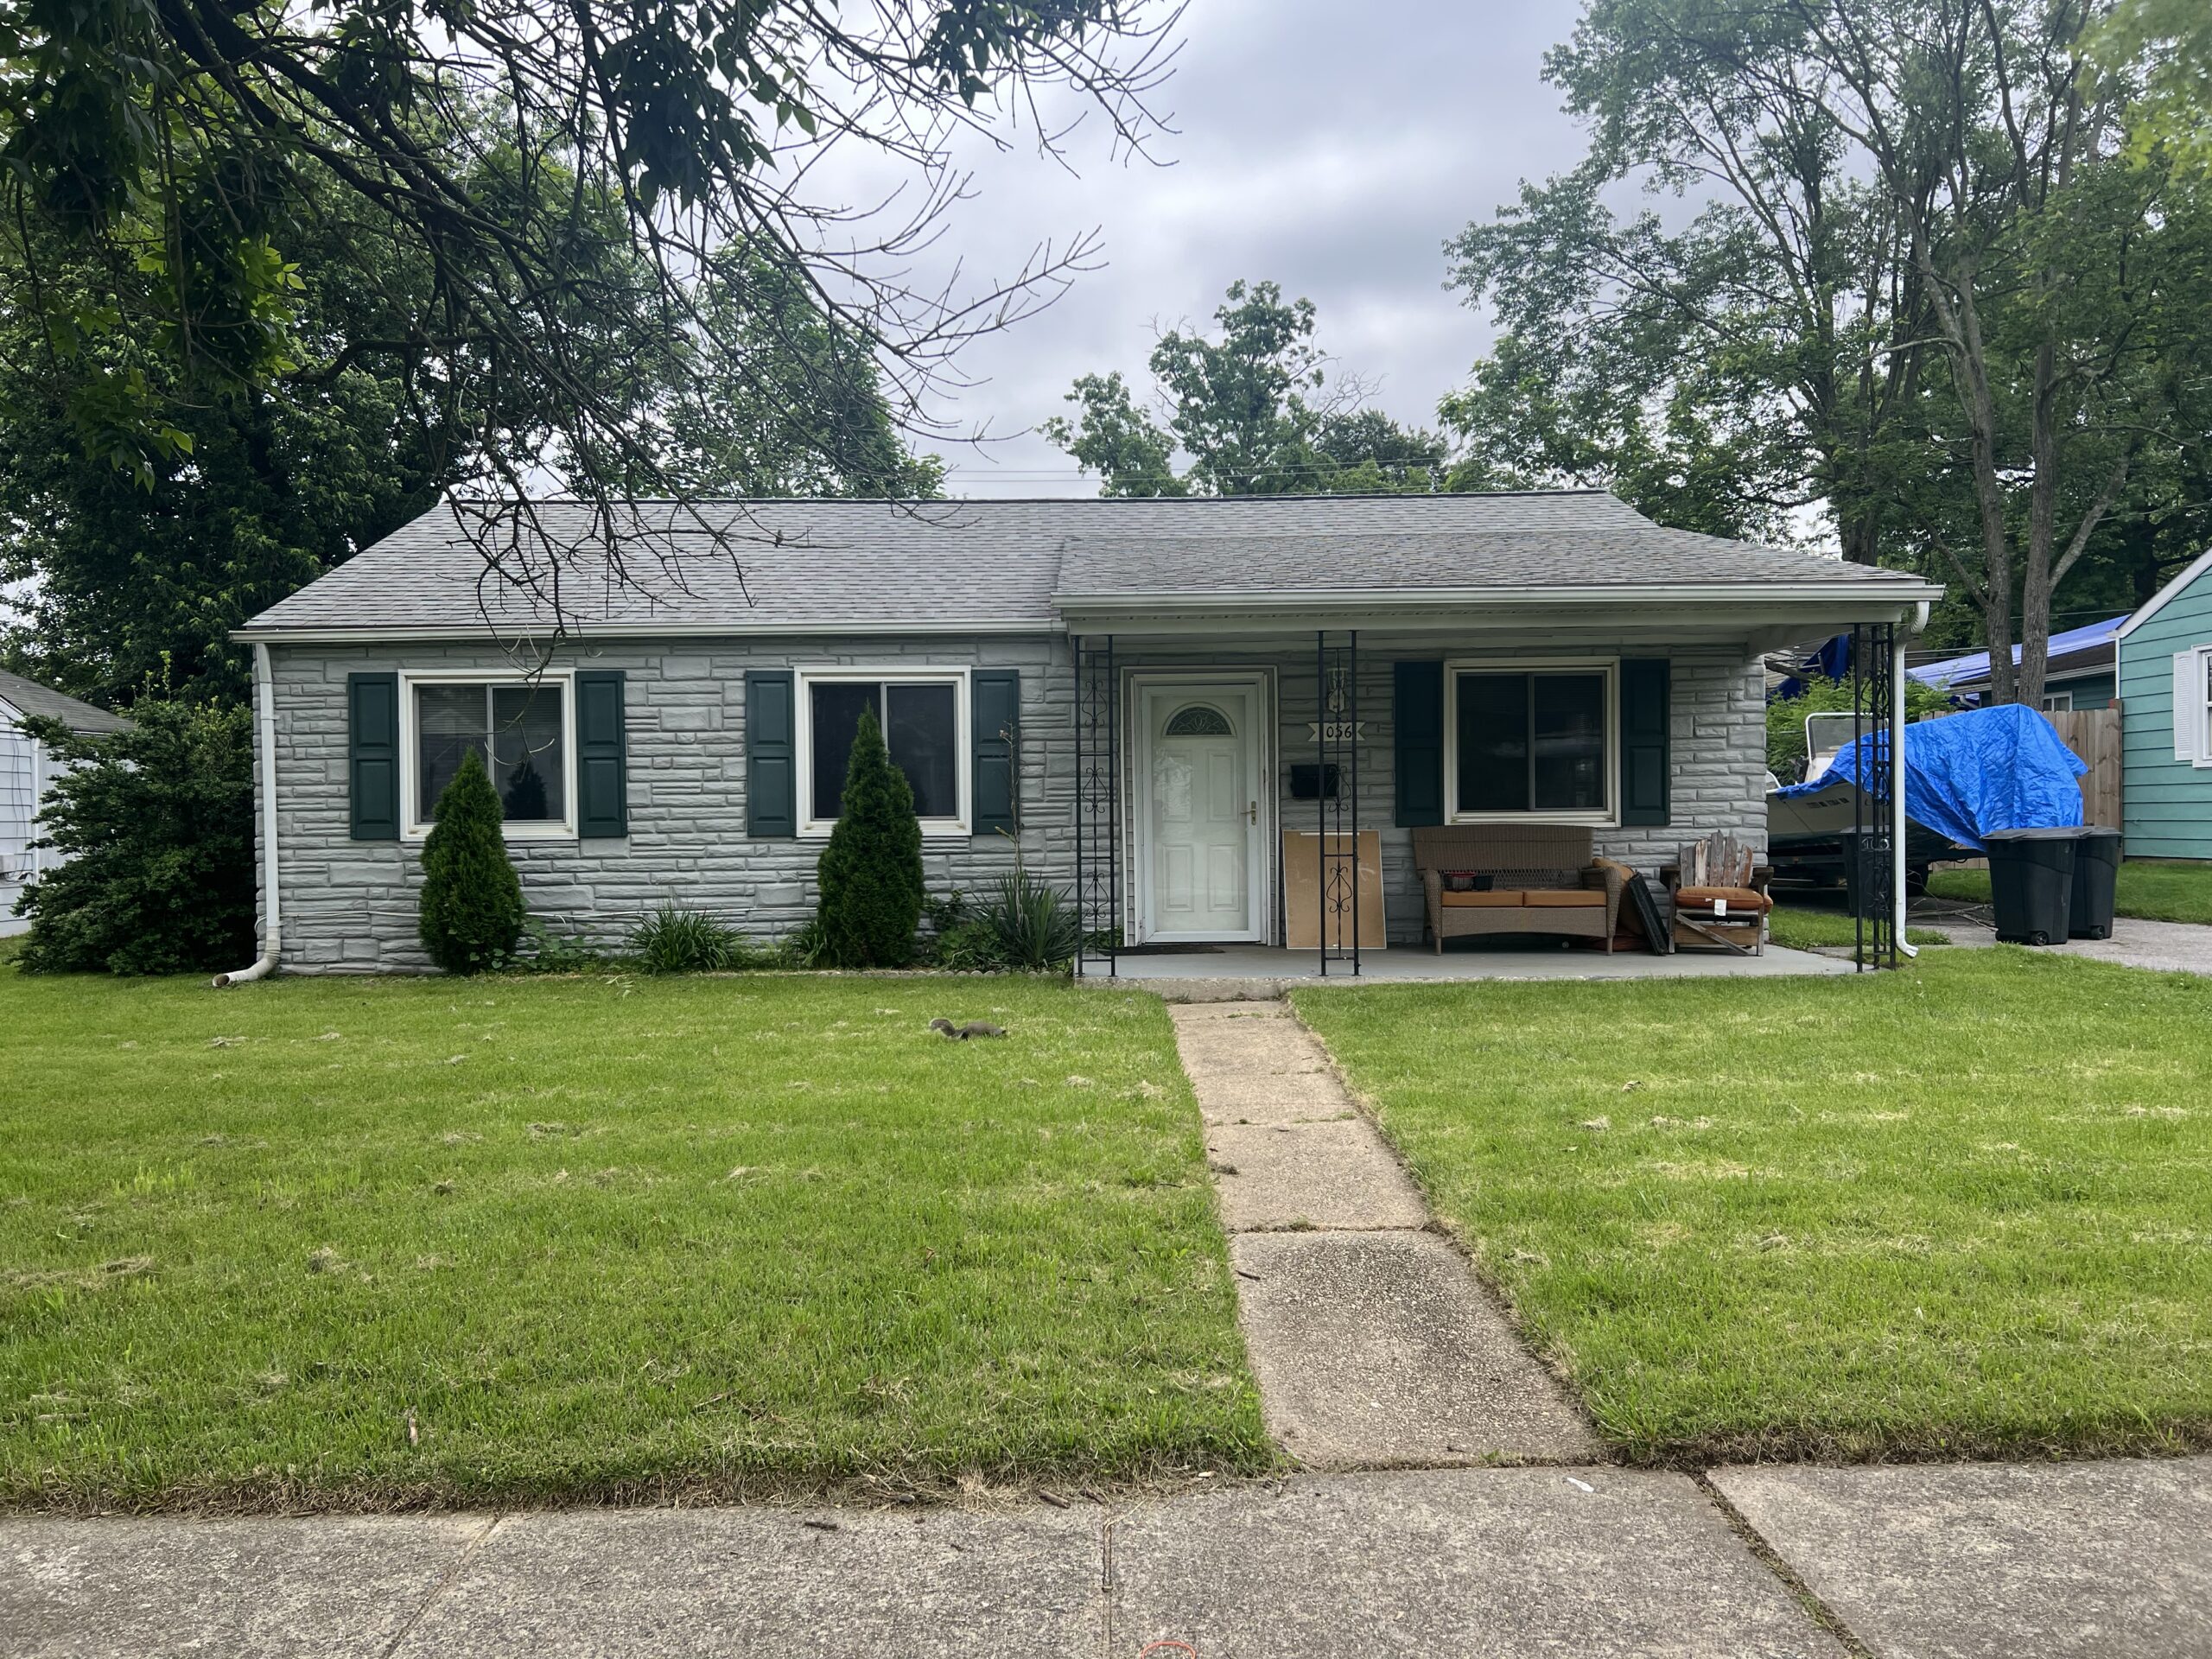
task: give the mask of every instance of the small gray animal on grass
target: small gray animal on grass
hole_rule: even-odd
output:
[[[983,1021],[971,1021],[957,1027],[949,1019],[940,1016],[930,1021],[930,1028],[941,1033],[948,1039],[963,1041],[976,1038],[1003,1038],[1007,1034],[1003,1027]]]

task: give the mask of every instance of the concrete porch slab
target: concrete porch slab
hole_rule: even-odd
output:
[[[1210,1659],[1344,1659],[1344,1656],[1557,1655],[1588,1659],[1725,1655],[1732,1659],[1841,1659],[1842,1651],[1749,1551],[1685,1476],[1594,1468],[1424,1471],[1296,1478],[1277,1488],[1250,1484],[1136,1507],[1114,1522],[1109,1554],[1115,1589],[1111,1655],[1135,1654],[1154,1640],[1180,1639]]]
[[[1287,1124],[1212,1125],[1205,1138],[1224,1228],[1232,1232],[1306,1227],[1319,1229],[1420,1229],[1428,1222],[1425,1204],[1417,1190],[1371,1124],[1353,1116],[1335,1121]]]
[[[2212,1651],[2212,1457],[2056,1465],[1936,1465],[1881,1467],[1756,1466],[1716,1471],[1713,1484],[1844,1624],[1879,1655],[1971,1659],[2098,1656],[2098,1659],[2198,1659]]]
[[[1510,1322],[1450,1243],[1432,1233],[1388,1231],[1241,1233],[1230,1239],[1241,1313],[1268,1432],[1309,1467],[1341,1468],[1403,1464],[1455,1465],[1498,1460],[1572,1461],[1597,1456],[1597,1440],[1556,1379],[1523,1348]]]
[[[1349,963],[1332,963],[1325,977],[1318,952],[1230,945],[1200,951],[1136,955],[1120,959],[1117,975],[1109,981],[1095,968],[1078,982],[1148,989],[1173,1001],[1211,1001],[1275,997],[1291,987],[1471,982],[1495,980],[1587,981],[1837,976],[1853,973],[1853,964],[1811,952],[1771,945],[1758,957],[1687,952],[1662,957],[1625,950],[1611,955],[1580,950],[1454,948],[1440,956],[1426,949],[1406,947],[1364,953],[1360,976],[1352,977]]]

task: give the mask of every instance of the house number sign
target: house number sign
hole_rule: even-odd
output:
[[[1324,700],[1325,719],[1308,723],[1309,734],[1315,742],[1363,741],[1365,721],[1345,721],[1341,717],[1348,702],[1346,685],[1347,673],[1341,666],[1330,670],[1327,689]]]

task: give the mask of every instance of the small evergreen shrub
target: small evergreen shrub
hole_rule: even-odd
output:
[[[852,748],[838,821],[819,861],[819,922],[828,964],[843,968],[897,968],[912,963],[924,902],[920,830],[907,780],[891,762],[874,713],[863,710]]]
[[[658,974],[727,971],[753,966],[756,955],[743,936],[726,922],[704,912],[685,910],[668,901],[639,926],[631,938],[631,950],[637,965],[647,972]]]
[[[16,908],[32,920],[16,961],[24,971],[147,975],[238,969],[256,955],[251,713],[250,709],[143,698],[130,709],[131,727],[112,734],[79,734],[50,720],[26,720],[23,728],[71,767],[54,782],[35,828],[42,843],[67,855],[22,893]]]
[[[471,750],[435,805],[435,823],[423,850],[423,883],[420,897],[419,938],[434,963],[451,973],[469,974],[505,966],[513,959],[524,923],[524,908],[518,880],[507,854],[502,830],[504,810],[479,753]]]
[[[1033,970],[1058,969],[1071,962],[1076,955],[1081,935],[1076,908],[1064,892],[1029,875],[1019,865],[1014,871],[1001,878],[996,893],[982,918],[995,939],[1001,962],[1007,966]]]

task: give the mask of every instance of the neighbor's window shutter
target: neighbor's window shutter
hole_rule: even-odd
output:
[[[2193,649],[2173,656],[2173,745],[2176,760],[2194,762],[2203,757],[2207,688],[2204,652]]]
[[[625,676],[622,671],[578,671],[574,677],[578,744],[578,832],[582,838],[617,838],[627,836]]]
[[[355,673],[347,677],[349,729],[348,782],[352,840],[397,840],[399,836],[399,690],[397,673]]]
[[[971,674],[973,834],[1015,833],[1020,674],[1012,670],[986,670]]]
[[[1401,661],[1395,664],[1394,702],[1395,824],[1402,826],[1439,825],[1445,821],[1444,785],[1444,672],[1440,661]]]
[[[791,671],[752,671],[746,674],[747,833],[755,837],[790,837],[796,834],[795,677]]]
[[[1671,729],[1670,664],[1667,658],[1623,659],[1619,677],[1622,779],[1621,823],[1625,826],[1662,826],[1670,819]]]

